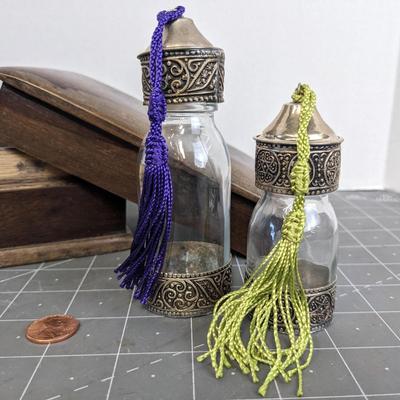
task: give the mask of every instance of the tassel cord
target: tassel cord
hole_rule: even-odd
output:
[[[151,87],[151,92],[149,98],[148,117],[150,122],[150,129],[145,141],[145,150],[144,173],[141,197],[139,204],[139,213],[138,222],[129,256],[115,271],[120,282],[120,286],[129,289],[134,289],[134,297],[145,304],[152,295],[154,285],[163,266],[172,224],[173,189],[170,169],[168,162],[168,147],[165,139],[162,134],[162,124],[166,117],[167,109],[166,100],[162,89],[163,75],[163,59],[162,38],[164,27],[182,16],[185,8],[179,6],[171,11],[162,11],[157,16],[158,23],[153,33],[150,49],[149,72]]]
[[[297,160],[291,172],[291,187],[295,197],[292,208],[285,218],[282,228],[282,237],[267,256],[263,259],[242,288],[226,295],[216,304],[207,337],[208,351],[199,357],[198,362],[209,357],[217,378],[221,378],[225,367],[230,367],[232,360],[236,362],[244,374],[250,374],[254,383],[259,381],[260,364],[267,364],[270,368],[259,389],[260,395],[264,396],[271,382],[280,375],[287,382],[296,374],[298,381],[298,396],[302,395],[303,378],[301,373],[311,362],[313,347],[310,325],[309,310],[298,267],[298,253],[303,234],[305,223],[304,203],[309,184],[309,158],[310,152],[308,136],[308,125],[315,108],[315,95],[307,85],[300,85],[292,96],[293,101],[301,104],[297,143]],[[243,339],[243,326],[247,317],[251,317],[248,340]],[[282,327],[287,334],[285,342],[290,342],[287,346],[283,344],[279,332]],[[275,346],[271,348],[268,342],[270,329]]]

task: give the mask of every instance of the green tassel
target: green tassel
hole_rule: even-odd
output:
[[[298,378],[298,396],[303,396],[302,372],[310,363],[313,351],[313,342],[311,334],[309,310],[298,267],[298,251],[303,235],[305,220],[304,202],[309,186],[309,164],[310,148],[308,134],[308,126],[315,108],[316,96],[308,85],[299,85],[292,96],[293,101],[301,104],[297,143],[298,158],[291,172],[291,187],[295,197],[291,211],[287,214],[282,227],[282,237],[252,274],[243,287],[222,297],[215,306],[207,337],[208,351],[197,358],[200,362],[209,357],[217,378],[222,378],[225,367],[231,367],[231,361],[236,361],[244,374],[250,374],[254,383],[260,382],[258,376],[261,364],[267,364],[270,368],[259,389],[259,394],[265,396],[270,383],[279,375],[288,383],[295,374]],[[290,344],[286,347],[282,345],[278,331],[278,319],[279,315],[287,333]],[[247,317],[251,318],[249,340],[245,343],[242,337],[242,325]],[[275,346],[272,350],[267,343],[267,329],[272,329]],[[297,322],[296,332],[293,324],[293,316]]]

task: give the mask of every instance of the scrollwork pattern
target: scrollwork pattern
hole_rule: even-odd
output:
[[[334,282],[329,285],[321,288],[309,289],[305,289],[305,292],[309,309],[311,331],[316,332],[328,326],[331,322],[333,317],[335,302],[336,282]],[[280,312],[278,315],[278,330],[283,333],[285,333],[285,328],[281,314]],[[290,313],[292,317],[292,321],[295,331],[297,328],[297,322],[294,313],[291,309]]]
[[[305,289],[305,293],[309,309],[310,317],[310,322],[311,332],[316,332],[328,326],[332,322],[335,305],[336,281],[335,281],[330,284],[321,288]],[[282,313],[278,305],[278,331],[282,333],[286,333]],[[297,322],[293,308],[289,303],[289,313],[295,332],[297,329]],[[250,279],[250,274],[246,271],[245,280]],[[270,316],[269,325],[273,325],[273,320]]]
[[[274,152],[267,149],[260,149],[257,154],[256,161],[256,170],[259,175],[259,179],[263,182],[270,184],[274,184],[278,178],[280,174],[280,162]]]
[[[287,194],[291,194],[290,178],[290,174],[297,157],[297,153],[295,145],[286,145],[269,143],[258,141],[257,143],[255,164],[256,174],[256,186],[261,189],[276,193]],[[312,145],[309,162],[310,170],[310,187],[308,195],[317,195],[331,192],[336,190],[338,186],[340,173],[340,143],[326,145]]]
[[[187,49],[165,50],[163,53],[163,88],[167,103],[172,104],[176,103],[197,102],[212,102],[216,103],[223,102],[224,60],[224,54],[223,50],[216,48],[202,49]],[[149,77],[149,53],[145,53],[138,56],[141,62],[142,70],[142,84],[144,99],[144,103],[147,105],[151,89]]]
[[[214,305],[222,296],[230,291],[231,287],[231,268],[230,263],[216,270],[201,274],[183,274],[161,273],[157,282],[152,296],[146,305],[146,308],[153,312],[173,317],[188,317],[209,314],[212,310]]]
[[[341,153],[339,150],[335,150],[329,154],[326,160],[325,165],[324,172],[325,170],[325,179],[327,183],[334,184],[338,179],[338,175],[340,171],[341,157]]]

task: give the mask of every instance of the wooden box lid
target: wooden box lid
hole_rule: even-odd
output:
[[[136,186],[138,178],[137,164],[134,162],[140,145],[147,132],[148,126],[146,110],[139,100],[91,78],[76,73],[47,69],[19,67],[0,68],[0,78],[3,82],[6,90],[0,90],[0,110],[7,110],[6,120],[0,120],[0,144],[11,140],[10,144],[69,173],[81,178],[132,201],[137,201],[135,190],[130,189]],[[100,133],[109,137],[114,147],[108,151],[106,147],[100,148],[103,152],[101,159],[94,157],[92,170],[82,166],[89,155],[84,153],[67,155],[63,148],[51,147],[52,143],[46,143],[45,150],[34,143],[27,143],[28,132],[22,132],[23,126],[18,126],[17,117],[29,114],[27,121],[32,121],[33,107],[44,110],[40,123],[53,111],[57,112],[55,124],[59,125],[63,121],[60,111],[73,118],[73,123],[79,122],[82,127],[82,140],[88,139],[84,146],[90,147],[89,130],[98,138]],[[254,160],[239,150],[229,146],[232,164],[232,249],[245,253],[248,223],[254,206],[260,195],[254,184]],[[72,122],[68,121],[64,126],[60,126],[58,134],[62,135],[70,129]],[[95,146],[108,146],[107,141],[103,139]],[[49,134],[41,132],[40,140],[46,140]],[[61,157],[56,157],[48,150],[59,151]],[[74,128],[75,142],[79,132]],[[71,165],[71,161],[78,161],[77,166]],[[102,179],[102,175],[108,175],[107,179]],[[2,130],[3,125],[8,129]]]

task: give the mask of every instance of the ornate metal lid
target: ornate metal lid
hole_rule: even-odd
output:
[[[292,102],[283,105],[277,117],[264,129],[260,135],[256,136],[256,141],[261,141],[288,144],[287,143],[295,144],[296,143],[301,104]],[[326,144],[341,143],[343,139],[339,138],[334,132],[326,123],[322,118],[317,109],[316,109],[309,124],[308,131],[310,144]]]
[[[297,156],[296,143],[300,111],[301,106],[297,103],[286,103],[282,108],[277,117],[256,138],[256,186],[261,189],[275,193],[292,194],[290,187],[290,173]],[[311,151],[310,158],[310,189],[308,195],[317,195],[331,192],[336,190],[339,182],[342,138],[338,137],[322,118],[316,109],[308,127]]]
[[[166,27],[163,34],[163,88],[167,104],[175,104],[191,102],[203,102],[218,103],[223,101],[224,65],[224,53],[222,49],[214,47],[200,32],[191,19],[182,17],[173,22]],[[148,104],[150,92],[149,67],[149,47],[144,52],[138,55],[142,68],[142,84],[144,100],[144,104]]]

